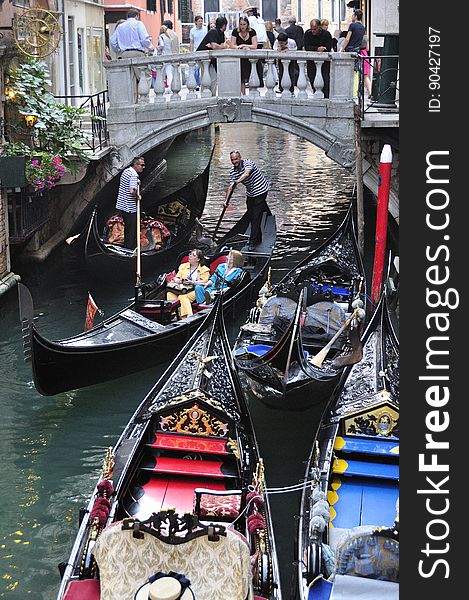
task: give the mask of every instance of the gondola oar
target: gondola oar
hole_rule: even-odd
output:
[[[235,182],[228,196],[224,202],[223,209],[221,213],[212,236],[214,241],[216,241],[216,235],[220,226],[227,208],[232,195],[236,186],[236,182]]]
[[[357,308],[347,320],[343,324],[340,328],[323,349],[318,352],[311,361],[314,366],[320,367],[322,364],[333,345],[338,338],[348,326],[349,326],[353,319],[357,317],[360,309]]]
[[[137,221],[136,225],[136,272],[135,295],[135,303],[137,303],[139,294],[141,287],[141,256],[140,237],[141,231],[140,212],[140,203],[141,199],[140,192],[140,181],[137,185],[137,206],[136,217]]]

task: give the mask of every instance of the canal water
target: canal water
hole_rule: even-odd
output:
[[[55,598],[59,584],[58,563],[67,560],[77,529],[79,508],[85,504],[96,481],[106,449],[114,444],[137,405],[167,364],[108,383],[44,398],[35,389],[29,364],[24,364],[16,293],[13,289],[0,299],[0,387],[2,483],[0,487],[0,596],[12,599],[49,600]],[[230,167],[229,151],[238,148],[244,157],[253,159],[273,184],[267,201],[277,220],[278,235],[272,263],[272,281],[276,281],[312,248],[325,240],[336,228],[344,216],[353,188],[353,176],[325,156],[324,152],[305,141],[272,128],[250,124],[225,124],[217,130],[206,209],[202,221],[208,231],[213,231],[220,215]],[[83,328],[88,290],[107,317],[118,309],[133,295],[134,290],[92,280],[64,243],[44,264],[15,269],[33,294],[38,326],[46,336],[53,339],[76,333]],[[265,460],[267,485],[273,487],[293,485],[301,481],[313,436],[323,405],[298,413],[271,410],[249,397],[249,402],[261,452]],[[288,600],[295,573],[295,540],[300,494],[296,492],[271,497],[284,600]],[[245,210],[244,186],[238,186],[219,231],[226,231]],[[196,142],[179,150],[178,160],[187,165],[200,151]],[[232,342],[243,320],[242,316],[227,325]]]

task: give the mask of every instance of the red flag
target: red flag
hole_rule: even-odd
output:
[[[94,319],[96,313],[99,309],[92,297],[88,291],[88,300],[86,310],[86,315],[85,322],[84,331],[88,331],[93,327]]]

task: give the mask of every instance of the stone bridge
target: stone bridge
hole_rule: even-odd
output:
[[[121,59],[106,63],[109,96],[108,123],[110,142],[117,150],[114,159],[114,168],[126,166],[133,156],[145,153],[172,136],[211,124],[243,122],[253,122],[278,128],[306,139],[325,151],[326,155],[345,168],[354,168],[355,159],[353,81],[354,75],[354,57],[346,53],[325,53],[298,51],[280,52],[270,50],[218,50],[164,56]],[[240,93],[240,58],[248,59],[253,66],[246,96]],[[330,98],[325,100],[323,90],[324,84],[320,68],[325,61],[330,62]],[[291,84],[288,65],[294,60],[299,64],[299,75],[294,94],[289,91]],[[282,94],[276,93],[275,62],[281,59],[283,65]],[[265,61],[265,86],[260,90],[255,64],[260,58]],[[163,66],[167,63],[173,64],[173,78],[170,90],[165,90]],[[316,76],[312,86],[307,75],[307,60],[316,62]],[[193,74],[197,62],[201,68],[201,86],[199,91]],[[152,69],[156,74],[154,86],[150,87]],[[217,60],[217,72],[211,65],[212,58]]]

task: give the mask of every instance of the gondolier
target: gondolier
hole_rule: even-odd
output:
[[[227,206],[233,190],[236,185],[240,183],[244,184],[246,188],[246,204],[251,224],[251,228],[248,251],[251,251],[262,242],[261,224],[262,212],[269,212],[266,201],[267,195],[270,188],[270,182],[266,179],[252,159],[242,159],[239,150],[234,150],[230,152],[230,159],[233,166],[230,172],[230,184],[226,191],[225,198],[225,207]]]
[[[140,182],[139,175],[145,167],[145,161],[143,157],[136,157],[132,159],[131,166],[127,167],[122,173],[120,179],[116,208],[121,212],[124,222],[124,246],[133,250],[136,246],[136,239],[137,225],[136,221],[137,205],[137,200],[140,200],[139,190]]]

